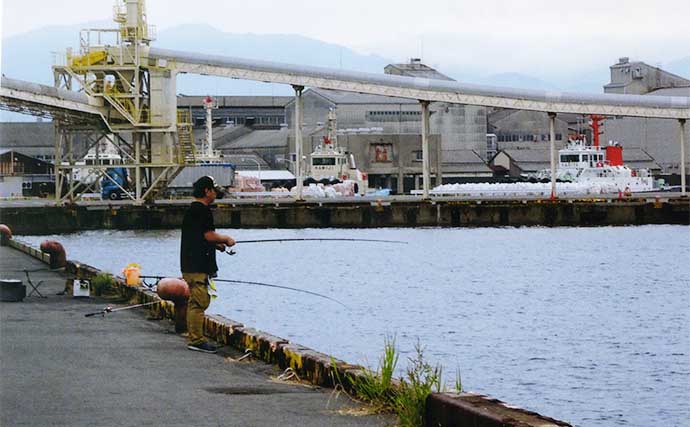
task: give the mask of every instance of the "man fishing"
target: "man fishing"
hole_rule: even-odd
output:
[[[203,325],[205,310],[209,306],[211,298],[209,291],[212,278],[216,276],[218,271],[215,250],[224,251],[236,243],[232,237],[217,233],[215,229],[213,216],[210,206],[215,200],[223,197],[225,191],[217,185],[212,176],[202,176],[193,185],[193,194],[194,200],[186,212],[183,219],[181,239],[180,261],[182,274],[190,289],[187,316],[188,342],[188,349],[208,353],[216,353],[216,347],[207,341],[203,334]]]

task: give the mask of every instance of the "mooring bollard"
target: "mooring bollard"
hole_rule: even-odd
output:
[[[58,241],[47,240],[42,242],[40,246],[41,251],[50,254],[50,269],[56,269],[66,267],[67,263],[65,249]]]
[[[12,234],[11,230],[8,226],[4,224],[0,224],[0,246],[5,246],[9,244],[9,240],[13,239],[12,238]]]
[[[187,305],[190,294],[189,286],[187,284],[184,280],[175,278],[163,278],[158,282],[156,291],[160,298],[172,301],[175,307],[175,329],[176,333],[183,333],[187,331]]]

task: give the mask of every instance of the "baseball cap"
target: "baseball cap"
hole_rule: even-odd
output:
[[[195,195],[203,195],[205,189],[214,189],[217,194],[217,198],[222,198],[225,192],[223,188],[217,184],[212,176],[203,176],[193,183],[193,188]]]

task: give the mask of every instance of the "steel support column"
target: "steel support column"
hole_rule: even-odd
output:
[[[142,203],[141,197],[142,195],[141,166],[140,168],[141,160],[141,139],[142,135],[139,133],[134,133],[133,136],[135,147],[135,158],[134,160],[136,165],[135,172],[135,199],[137,203]]]
[[[54,123],[55,145],[54,161],[55,177],[55,200],[56,204],[60,204],[62,183],[60,165],[61,167],[62,155],[62,140],[63,134],[60,128],[59,123]]]
[[[420,101],[422,112],[422,153],[423,175],[423,199],[429,199],[430,181],[430,169],[429,146],[429,101]]]
[[[435,185],[438,186],[442,185],[442,174],[443,176],[442,169],[442,139],[441,137],[437,140],[436,149],[437,158],[436,165],[436,176]]]
[[[686,143],[685,138],[685,127],[686,119],[679,119],[680,137],[680,164],[681,186],[681,193],[683,196],[687,196],[686,187],[686,170],[685,166],[686,162],[686,156],[685,147]]]
[[[295,199],[302,200],[303,198],[303,188],[302,165],[302,143],[303,107],[303,98],[302,96],[304,88],[303,86],[294,86],[296,100],[295,105],[295,115],[294,119],[295,133],[295,153],[296,157],[295,162],[295,170],[297,194]]]
[[[556,113],[548,112],[549,121],[550,143],[550,159],[551,181],[551,198],[554,199],[557,197],[556,188],[556,160],[555,137],[555,125]]]

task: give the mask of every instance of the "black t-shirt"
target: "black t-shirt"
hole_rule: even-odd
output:
[[[215,231],[213,216],[210,208],[202,203],[194,201],[184,215],[182,227],[180,258],[181,270],[184,273],[206,273],[213,277],[216,275],[218,268],[216,262],[215,245],[206,241],[204,237],[205,232],[210,231]]]

